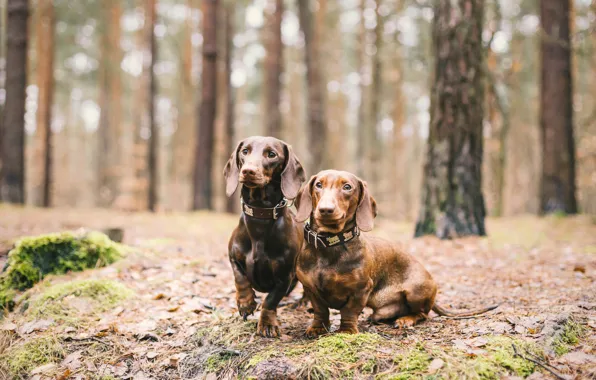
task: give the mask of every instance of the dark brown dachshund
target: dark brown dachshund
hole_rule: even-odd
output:
[[[239,224],[233,232],[229,242],[229,256],[235,279],[237,304],[240,315],[245,319],[255,311],[256,306],[254,290],[268,294],[264,300],[257,331],[259,335],[269,337],[278,337],[280,333],[277,318],[277,307],[284,296],[290,293],[297,283],[295,272],[295,259],[303,244],[302,225],[295,222],[293,213],[286,207],[288,201],[295,198],[305,178],[304,171],[299,161],[289,145],[282,141],[271,137],[254,136],[241,141],[225,166],[224,173],[226,180],[226,193],[229,197],[235,192],[239,182],[242,184],[241,196],[242,204],[242,213]]]
[[[341,322],[339,332],[358,333],[357,319],[366,305],[374,310],[370,320],[374,322],[394,322],[396,327],[410,326],[426,318],[431,309],[443,316],[467,316],[476,315],[493,309],[497,306],[474,311],[459,313],[444,309],[435,303],[437,285],[429,273],[415,258],[399,249],[397,245],[377,237],[359,236],[361,231],[370,231],[373,227],[376,214],[376,202],[369,193],[365,182],[348,172],[329,170],[314,175],[297,197],[298,221],[304,221],[310,217],[310,225],[305,226],[304,235],[307,242],[297,261],[297,275],[308,294],[314,308],[314,320],[305,333],[311,338],[330,331],[329,308],[338,309],[341,313]]]

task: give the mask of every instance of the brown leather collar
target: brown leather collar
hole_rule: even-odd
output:
[[[251,206],[246,203],[241,196],[241,204],[243,213],[248,216],[259,219],[271,219],[275,220],[279,218],[282,214],[282,209],[288,206],[288,202],[284,197],[275,207],[269,208],[263,208]]]
[[[339,245],[345,244],[360,235],[360,229],[356,226],[349,230],[343,231],[338,234],[318,233],[314,232],[310,227],[309,223],[305,223],[304,230],[304,238],[309,244],[314,245],[316,249],[320,246],[326,248]]]

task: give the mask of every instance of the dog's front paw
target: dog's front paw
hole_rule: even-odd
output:
[[[277,320],[276,311],[264,309],[261,312],[261,316],[258,323],[257,328],[257,334],[263,337],[272,338],[276,338],[280,336],[279,324]]]
[[[263,337],[272,338],[276,338],[280,336],[280,331],[279,326],[273,324],[260,321],[259,322],[257,326],[257,334]]]
[[[245,300],[238,300],[237,304],[239,313],[242,318],[246,321],[248,316],[254,314],[254,312],[257,306],[257,304],[253,297],[249,299]]]
[[[307,328],[305,335],[309,338],[316,338],[321,335],[323,335],[329,333],[329,329],[327,327],[319,325],[312,325]]]
[[[346,327],[341,326],[337,331],[337,333],[354,334],[358,334],[359,332],[358,328],[350,326]]]

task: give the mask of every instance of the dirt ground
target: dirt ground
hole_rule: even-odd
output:
[[[396,330],[388,326],[367,324],[366,313],[360,317],[361,334],[354,336],[332,334],[317,340],[306,339],[303,334],[312,317],[307,308],[292,309],[291,304],[300,298],[302,290],[297,288],[279,310],[283,336],[279,339],[266,339],[253,335],[258,313],[245,323],[237,316],[232,273],[227,258],[227,240],[239,217],[212,213],[172,214],[125,213],[105,210],[46,210],[0,206],[0,252],[6,251],[18,237],[66,230],[124,228],[124,243],[135,248],[127,257],[108,267],[60,276],[50,276],[27,293],[18,307],[0,321],[0,378],[118,379],[235,378],[429,378],[596,378],[596,220],[587,216],[538,218],[528,217],[488,220],[489,237],[442,241],[432,238],[412,239],[412,224],[378,220],[374,233],[398,242],[425,265],[439,284],[438,302],[453,309],[469,309],[500,302],[500,308],[475,319],[450,319],[433,315],[431,319],[410,329]],[[108,285],[105,293],[72,292],[63,297],[42,297],[49,290],[74,280],[76,284]],[[41,308],[31,311],[35,299],[45,300]],[[335,329],[339,323],[339,314],[331,314]]]

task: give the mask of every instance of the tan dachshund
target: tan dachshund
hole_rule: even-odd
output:
[[[411,326],[427,317],[430,309],[443,316],[461,317],[477,315],[492,310],[498,306],[491,306],[480,310],[458,313],[443,308],[435,303],[437,285],[429,273],[420,262],[393,243],[377,237],[360,235],[360,231],[371,231],[376,215],[376,202],[369,192],[366,183],[351,173],[326,169],[313,177],[297,196],[297,221],[304,221],[310,218],[310,224],[305,225],[304,236],[307,243],[299,255],[296,270],[298,279],[303,285],[312,303],[314,311],[314,320],[306,332],[307,336],[314,337],[330,331],[329,308],[338,309],[341,314],[341,324],[338,332],[358,333],[357,319],[366,305],[374,311],[370,319],[374,322],[393,322],[396,327]]]

